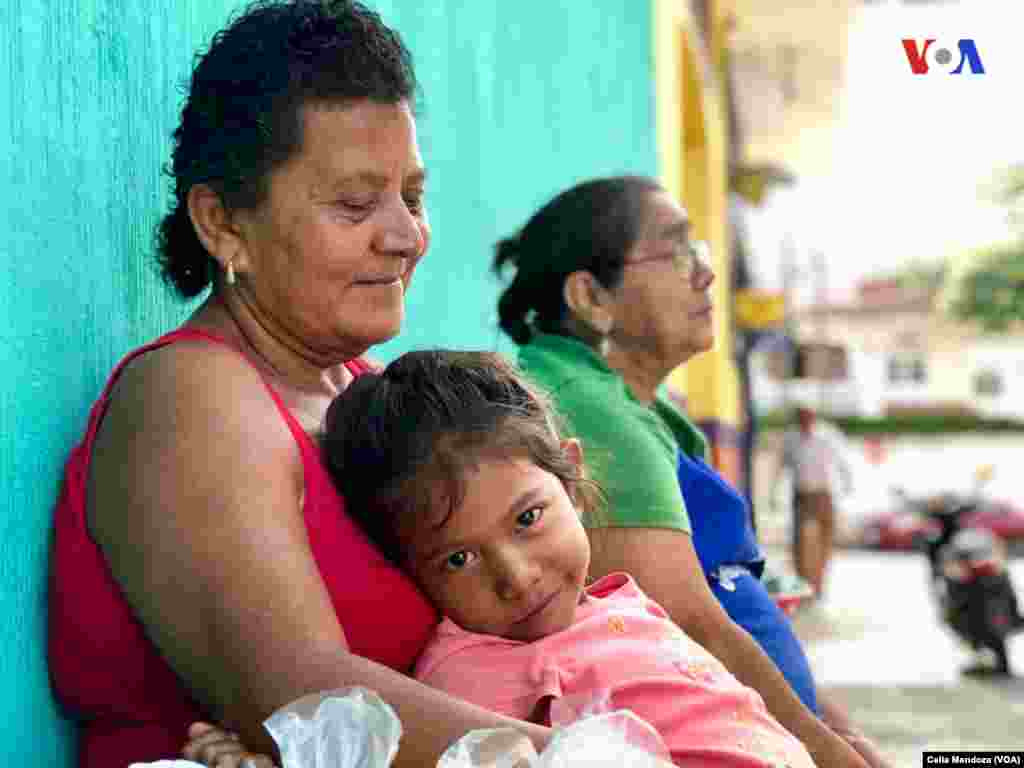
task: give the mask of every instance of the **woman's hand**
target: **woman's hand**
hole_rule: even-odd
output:
[[[868,737],[856,730],[848,731],[834,731],[861,756],[870,768],[891,768],[890,764],[880,753],[875,745]]]
[[[891,768],[886,759],[882,756],[873,742],[856,728],[851,721],[845,708],[829,693],[818,690],[818,703],[821,713],[821,718],[829,728],[854,749],[868,764],[870,768]]]
[[[269,756],[248,752],[237,735],[221,728],[204,722],[198,722],[191,725],[188,732],[189,740],[182,749],[182,754],[186,759],[201,763],[212,768],[277,768]]]

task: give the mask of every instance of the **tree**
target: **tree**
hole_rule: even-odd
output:
[[[1016,235],[1010,242],[989,245],[975,250],[968,255],[969,266],[957,283],[950,306],[951,313],[959,319],[978,323],[987,331],[1004,331],[1024,321],[1024,164],[1017,164],[1000,170],[982,193],[990,200],[1005,208],[1008,222]]]
[[[1024,320],[1024,240],[1010,243],[988,246],[972,253],[972,267],[959,281],[956,295],[951,304],[951,312],[959,319],[978,323],[988,331],[1004,331]]]

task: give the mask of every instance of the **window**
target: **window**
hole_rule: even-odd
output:
[[[998,371],[991,369],[984,369],[977,372],[973,378],[973,388],[975,395],[985,397],[996,397],[1002,394],[1004,390],[1004,384],[1002,375]]]
[[[888,361],[887,376],[889,384],[924,384],[927,379],[927,369],[926,362],[922,354],[917,352],[901,352],[893,355]]]
[[[837,382],[848,380],[850,373],[850,365],[846,348],[841,346],[819,343],[804,343],[792,348],[780,349],[773,349],[766,355],[766,369],[773,379],[795,378]]]
[[[822,343],[812,342],[799,345],[794,362],[793,378],[802,378],[826,381],[838,381],[845,380],[848,376],[848,361],[846,349],[840,346]]]

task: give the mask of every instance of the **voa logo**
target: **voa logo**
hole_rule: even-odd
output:
[[[943,73],[959,75],[968,73],[978,75],[985,74],[985,69],[975,41],[971,39],[959,39],[955,48],[933,38],[921,39],[905,38],[901,41],[913,75],[923,75],[933,73]]]

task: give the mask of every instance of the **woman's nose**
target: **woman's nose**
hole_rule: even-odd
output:
[[[709,255],[708,259],[702,258],[698,258],[694,264],[694,269],[691,275],[692,284],[696,290],[701,291],[707,289],[714,281],[716,277]]]
[[[383,220],[376,236],[375,244],[378,250],[384,253],[397,254],[404,258],[416,259],[421,256],[425,248],[425,224],[410,211],[403,200],[399,199],[384,210]]]

